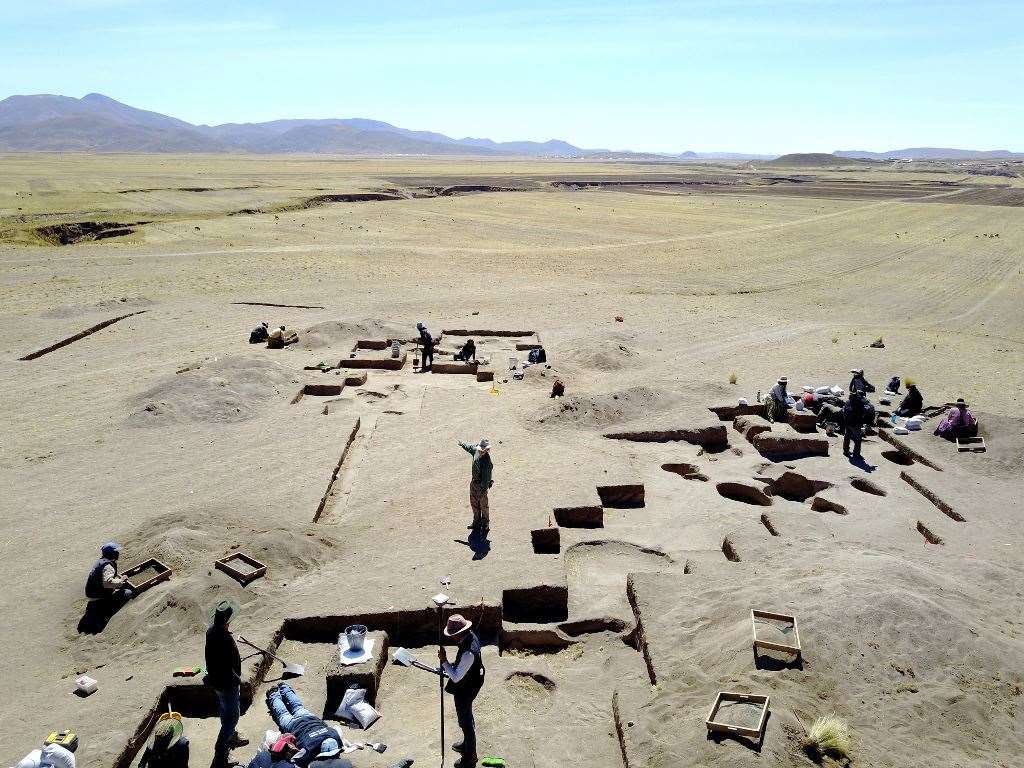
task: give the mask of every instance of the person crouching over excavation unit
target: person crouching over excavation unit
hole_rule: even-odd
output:
[[[117,609],[135,595],[127,580],[119,575],[117,565],[121,550],[120,546],[114,542],[107,542],[101,548],[101,557],[94,565],[87,578],[85,589],[87,598],[91,601],[103,601]]]
[[[472,471],[470,487],[470,504],[473,514],[473,522],[467,527],[486,537],[489,530],[489,509],[488,492],[493,483],[492,476],[493,466],[490,454],[490,444],[488,439],[484,438],[476,445],[459,442],[460,446],[473,456]]]
[[[452,749],[461,753],[461,758],[454,763],[455,768],[468,768],[477,764],[477,745],[473,704],[484,683],[485,673],[479,639],[471,629],[473,624],[460,614],[453,614],[448,620],[443,635],[458,642],[454,665],[449,663],[444,645],[439,648],[440,673],[449,679],[444,690],[453,696],[459,726],[463,733],[463,740],[452,745]]]

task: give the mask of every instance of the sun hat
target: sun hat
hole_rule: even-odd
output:
[[[785,376],[783,376],[778,379],[777,383],[780,384],[787,384],[789,379]]]
[[[854,374],[861,374],[861,376],[864,372],[864,369],[860,368],[852,368],[854,369],[850,369],[850,372]]]
[[[341,753],[341,747],[338,742],[338,741],[333,738],[327,738],[321,743],[319,752],[315,759],[317,759],[334,757]]]
[[[107,557],[120,554],[121,548],[119,544],[113,541],[109,541],[101,546],[101,554]]]
[[[481,438],[481,439],[478,445],[479,449],[485,451],[489,450],[490,446],[490,441],[486,438]]]
[[[965,405],[966,407],[966,401],[961,397],[962,398],[957,398],[956,403],[958,405]]]
[[[179,713],[173,712],[161,716],[154,730],[153,743],[153,748],[166,750],[173,746],[180,739],[183,734],[183,724]]]
[[[459,614],[454,614],[449,617],[443,634],[448,637],[457,637],[467,631],[474,625],[463,616]]]
[[[225,623],[233,618],[239,613],[240,607],[238,603],[230,598],[226,598],[221,600],[210,608],[209,613],[209,619],[211,623],[216,623],[219,621]]]

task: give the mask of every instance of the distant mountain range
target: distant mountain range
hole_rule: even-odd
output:
[[[256,123],[234,123],[212,126],[194,124],[155,112],[135,108],[98,93],[91,93],[79,99],[56,95],[14,95],[0,101],[0,152],[56,152],[219,153],[226,152],[343,154],[348,155],[435,155],[524,156],[546,158],[624,159],[636,161],[771,160],[776,155],[723,152],[646,153],[582,148],[561,140],[496,142],[486,138],[453,138],[437,132],[403,129],[382,121],[360,118],[338,119],[287,119]],[[836,151],[833,157],[849,159],[1024,159],[1024,154],[1000,150],[988,152],[952,149],[920,148],[886,152]],[[828,162],[805,163],[822,165]]]
[[[993,159],[1024,159],[1024,153],[1013,152],[1006,150],[993,150],[987,151],[946,148],[921,147],[895,150],[884,152],[875,152],[856,150],[839,150],[832,153],[836,157],[856,159],[881,160],[891,159],[912,160],[970,160]]]

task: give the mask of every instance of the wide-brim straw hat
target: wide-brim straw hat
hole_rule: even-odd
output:
[[[459,614],[454,614],[450,616],[444,629],[444,635],[453,638],[462,635],[473,626],[471,622],[463,616]]]
[[[154,730],[153,741],[154,747],[162,742],[160,741],[165,741],[164,748],[167,749],[173,746],[183,736],[183,724],[180,713],[174,712],[169,712],[161,715]]]
[[[478,445],[479,450],[484,451],[489,451],[490,447],[490,441],[486,438],[482,438]]]
[[[229,621],[237,616],[240,610],[240,605],[234,600],[230,598],[224,598],[209,608],[208,617],[210,624],[216,621],[218,614],[227,613]]]

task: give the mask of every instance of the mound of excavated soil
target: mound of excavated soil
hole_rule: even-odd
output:
[[[598,339],[580,341],[563,354],[561,360],[565,365],[596,372],[613,372],[641,366],[640,355],[634,348],[635,342],[632,338],[621,334],[615,334]]]
[[[309,350],[322,349],[346,344],[350,347],[359,339],[411,338],[416,335],[415,328],[402,328],[396,325],[377,321],[361,323],[354,323],[343,321],[325,321],[309,327],[299,332],[299,348]]]
[[[560,398],[542,400],[533,410],[526,413],[524,418],[527,425],[533,428],[549,429],[565,426],[586,429],[602,429],[609,426],[631,422],[643,416],[668,412],[680,401],[677,394],[642,386],[606,393],[592,394],[588,393],[568,395]]]
[[[299,381],[295,373],[271,361],[255,357],[231,356],[204,362],[180,373],[164,376],[156,385],[130,400],[127,421],[130,426],[147,427],[166,426],[177,423],[235,423],[254,418],[263,404],[275,397],[292,396]]]

